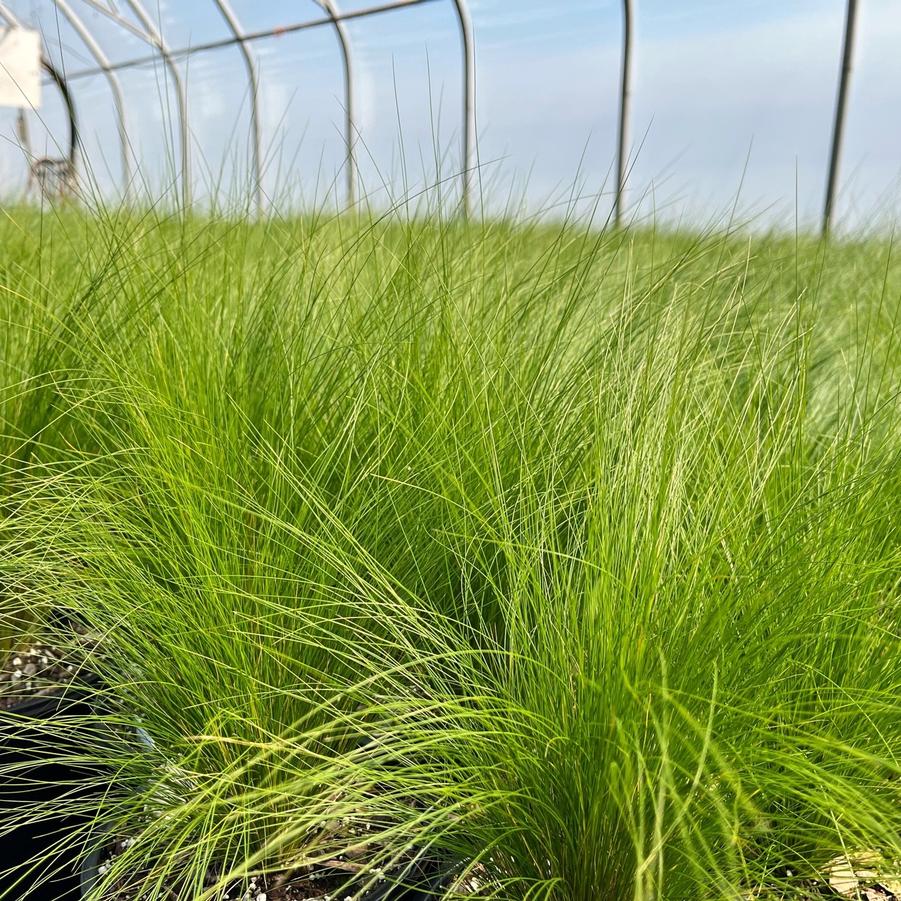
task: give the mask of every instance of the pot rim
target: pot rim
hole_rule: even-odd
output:
[[[94,849],[84,856],[82,858],[79,869],[79,880],[80,898],[85,899],[96,884],[99,877],[99,868],[103,846]]]
[[[76,703],[88,700],[95,696],[99,682],[95,679],[84,679],[79,681],[66,683],[43,694],[35,694],[9,707],[0,708],[0,718],[9,715],[35,718],[49,716],[62,712],[65,703]]]

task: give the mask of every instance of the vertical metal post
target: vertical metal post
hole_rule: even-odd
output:
[[[317,2],[331,18],[338,40],[342,58],[344,89],[345,120],[344,125],[345,134],[346,172],[346,202],[349,209],[355,207],[358,176],[355,144],[356,140],[355,89],[353,59],[349,33],[344,21],[339,18],[341,12],[334,0],[317,0]]]
[[[227,0],[213,0],[238,43],[246,68],[250,90],[252,142],[252,161],[254,180],[254,194],[257,216],[263,216],[262,168],[262,147],[261,128],[259,116],[259,75],[256,59],[246,40],[244,30]]]
[[[847,0],[841,67],[836,104],[822,225],[822,236],[828,236],[832,226],[835,196],[841,159],[842,144],[848,94],[853,63],[858,0]]]
[[[89,50],[106,77],[112,94],[116,111],[121,150],[121,159],[123,186],[123,199],[127,203],[131,196],[131,158],[124,98],[120,82],[108,59],[100,46],[66,0],[53,0],[55,5],[69,22]]]
[[[472,22],[467,0],[453,0],[460,31],[463,68],[463,104],[462,155],[462,197],[464,216],[468,218],[472,212],[472,184],[476,166],[476,108],[474,39]]]
[[[190,163],[190,140],[186,89],[179,70],[151,16],[147,12],[139,0],[125,0],[128,4],[159,51],[171,75],[177,98],[180,132],[182,200],[185,213],[191,207],[192,198]]]
[[[629,128],[631,99],[633,32],[634,22],[634,0],[623,0],[622,65],[621,73],[616,172],[616,188],[614,208],[614,223],[617,228],[621,227],[624,213],[628,155]]]

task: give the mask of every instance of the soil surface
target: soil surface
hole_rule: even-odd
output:
[[[410,875],[402,881],[405,887],[392,885],[390,875],[381,878],[378,885],[363,892],[346,887],[349,880],[361,867],[340,858],[315,867],[291,873],[259,874],[234,884],[217,897],[221,901],[304,901],[309,898],[324,901],[424,901],[435,896],[438,891],[449,886],[454,877],[450,876],[442,881],[433,876],[431,881],[424,877],[423,893],[407,888],[418,880]],[[142,901],[139,881],[132,877],[104,897],[107,901]],[[129,839],[118,841],[110,847],[99,868],[99,875],[103,876],[129,844]],[[183,887],[172,885],[166,897],[170,901],[188,901],[194,896]],[[220,873],[212,867],[206,881],[210,887],[219,881]]]
[[[898,878],[897,865],[889,863],[874,851],[861,850],[831,859],[827,864],[817,880],[807,880],[803,885],[806,893],[803,897],[808,901],[821,901],[826,898],[856,901],[901,901],[901,882]],[[763,888],[745,896],[746,901],[777,901],[784,896],[776,889]],[[790,869],[779,875],[790,879],[792,875]]]
[[[12,708],[32,698],[49,695],[75,680],[79,675],[77,666],[66,659],[60,650],[52,646],[35,642],[23,646],[8,655],[0,668],[0,710]]]
[[[789,896],[796,901],[822,901],[826,899],[854,901],[901,901],[900,897],[887,886],[878,882],[874,882],[868,885],[860,884],[850,891],[844,892],[836,890],[833,886],[822,881],[809,880],[803,887],[803,895],[793,894]],[[775,888],[762,888],[749,893],[742,896],[742,901],[781,901],[788,897],[783,890]]]
[[[417,880],[408,876],[403,882],[408,886],[412,883],[421,885],[421,891],[393,885],[389,873],[381,883],[363,893],[347,886],[348,878],[361,868],[346,859],[338,859],[314,868],[307,868],[302,872],[255,875],[217,896],[217,901],[303,901],[308,898],[323,901],[424,901],[441,896],[443,890],[453,887],[455,896],[482,897],[491,886],[491,877],[481,864],[477,864],[466,872],[446,875],[442,880],[435,865]],[[873,852],[862,851],[847,856],[837,857],[827,864],[821,877],[796,883],[790,897],[806,901],[901,901],[901,879],[895,871],[898,866],[889,864]],[[774,886],[758,888],[740,896],[741,901],[784,901],[789,895]],[[140,891],[125,887],[106,897],[109,901],[142,901]],[[100,870],[101,876],[129,844],[127,840],[110,847]],[[169,901],[189,901],[191,894],[173,887],[166,897]],[[212,868],[206,882],[211,886],[217,883],[221,874]],[[791,880],[792,872],[787,870],[780,876]]]

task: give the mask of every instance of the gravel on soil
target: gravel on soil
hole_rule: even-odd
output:
[[[79,677],[79,667],[67,660],[60,650],[50,645],[34,642],[10,652],[0,667],[0,710],[8,710],[32,698],[50,695]]]

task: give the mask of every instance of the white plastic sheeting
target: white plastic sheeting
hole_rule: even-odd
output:
[[[0,27],[0,106],[5,107],[38,109],[41,105],[41,81],[42,77],[41,54],[41,41],[38,31],[22,27]]]

